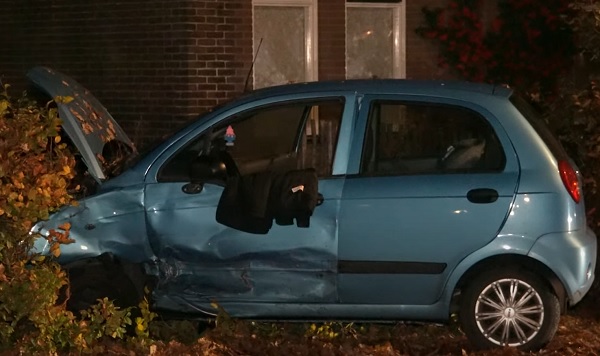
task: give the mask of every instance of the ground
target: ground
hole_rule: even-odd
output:
[[[295,324],[242,322],[224,319],[215,327],[209,328],[199,335],[195,323],[183,321],[162,325],[156,329],[156,335],[164,340],[142,350],[133,351],[122,344],[109,342],[104,345],[103,354],[120,355],[150,354],[155,355],[212,355],[216,356],[251,355],[309,355],[314,356],[395,355],[531,355],[527,353],[521,353],[513,349],[501,349],[490,351],[474,351],[456,324],[446,325],[424,324],[368,325],[335,323],[325,324]],[[571,309],[562,318],[558,332],[550,344],[535,355],[600,355],[600,290],[595,290],[576,307]]]

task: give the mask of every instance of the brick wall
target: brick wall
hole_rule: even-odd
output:
[[[56,0],[52,1],[20,0],[3,2],[0,22],[0,75],[19,92],[26,87],[25,72],[34,65],[46,65],[71,75],[87,87],[101,100],[138,145],[142,145],[215,105],[241,93],[252,59],[252,0]],[[345,0],[319,0],[318,5],[318,36],[319,80],[345,79]],[[422,6],[442,6],[447,0],[406,0],[406,65],[408,78],[435,79],[452,77],[436,65],[437,49],[434,44],[416,35],[415,30],[423,21]]]
[[[318,39],[319,57],[319,80],[326,80],[345,79],[345,32],[346,0],[320,0],[318,4],[318,25],[319,35]],[[437,79],[454,78],[449,71],[441,69],[437,66],[437,57],[438,51],[436,45],[417,35],[414,30],[423,24],[423,17],[421,9],[425,6],[438,7],[446,4],[448,0],[405,0],[406,20],[406,70],[407,78],[416,79]]]
[[[318,25],[319,35],[318,39],[319,57],[319,80],[326,80],[345,79],[345,32],[346,0],[320,0],[318,4]],[[405,0],[406,20],[406,77],[413,79],[441,79],[454,78],[449,71],[441,69],[437,66],[437,57],[438,51],[435,44],[422,38],[415,33],[416,28],[422,25],[423,17],[421,9],[425,6],[434,7],[444,6],[448,0]]]
[[[89,0],[85,1],[69,0],[45,1],[22,0],[4,2],[0,18],[0,76],[15,87],[13,95],[26,87],[25,72],[34,65],[47,65],[73,76],[96,95],[135,141],[142,144],[220,102],[240,93],[251,61],[252,43],[251,0]]]
[[[406,13],[406,68],[407,78],[412,79],[444,79],[453,78],[452,73],[437,66],[437,62],[438,50],[436,45],[431,41],[424,39],[414,32],[417,28],[423,25],[424,19],[422,12],[422,8],[426,6],[432,8],[441,7],[447,4],[447,0],[407,0],[405,5]]]
[[[328,80],[345,79],[345,28],[346,4],[345,0],[322,0],[318,2],[318,29],[319,33],[318,40],[319,69],[318,76],[320,80]]]

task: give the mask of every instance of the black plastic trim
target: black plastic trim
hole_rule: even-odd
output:
[[[367,261],[345,260],[340,260],[338,263],[338,273],[353,274],[441,274],[447,266],[445,263],[421,262],[406,262],[384,261]]]

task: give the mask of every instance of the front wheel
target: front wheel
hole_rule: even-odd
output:
[[[134,285],[127,276],[121,273],[110,273],[110,271],[100,269],[95,271],[85,270],[83,274],[79,271],[69,271],[70,297],[67,303],[67,309],[77,312],[87,309],[98,303],[98,300],[106,297],[110,300],[117,306],[121,308],[136,306],[139,302],[141,298]]]
[[[105,297],[113,301],[115,305],[124,308],[137,305],[142,299],[145,280],[141,265],[121,261],[108,254],[103,254],[97,257],[76,261],[63,267],[68,272],[69,284],[68,289],[70,293],[66,306],[70,310],[76,312],[86,309],[95,304],[101,299]]]
[[[557,297],[543,281],[535,275],[525,271],[517,270],[505,271],[497,270],[482,275],[474,279],[466,288],[461,299],[459,319],[463,330],[473,345],[477,348],[483,349],[495,347],[515,347],[524,351],[533,351],[544,347],[551,339],[557,330],[560,317],[560,305]]]

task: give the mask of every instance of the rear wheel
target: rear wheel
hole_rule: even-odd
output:
[[[526,271],[516,270],[507,271],[497,270],[480,276],[475,279],[467,286],[461,299],[461,305],[459,319],[464,332],[476,348],[508,347],[516,347],[522,350],[537,350],[545,346],[551,339],[557,330],[560,317],[560,305],[557,297],[551,290],[539,277]]]

